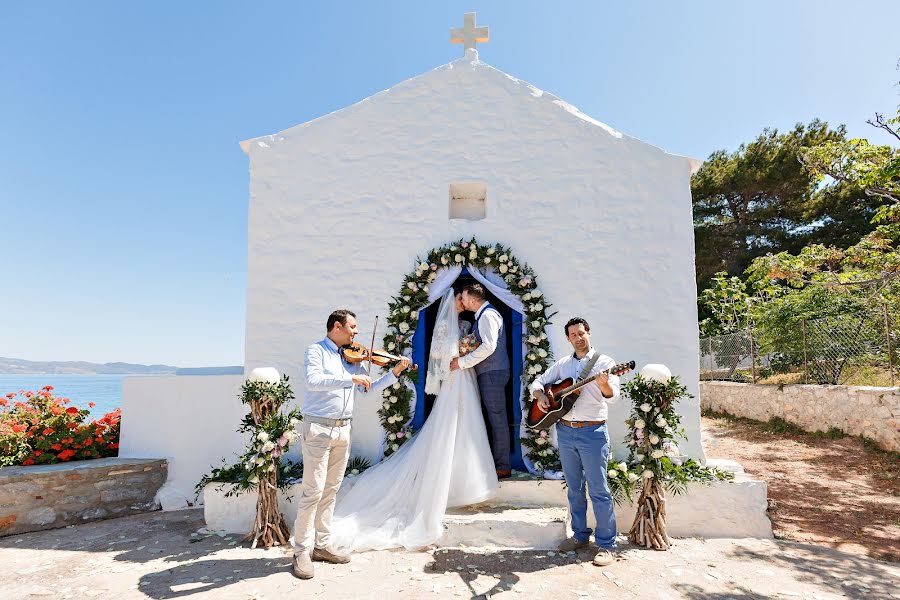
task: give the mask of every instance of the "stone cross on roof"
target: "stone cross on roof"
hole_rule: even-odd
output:
[[[464,26],[461,28],[451,28],[451,43],[460,43],[464,44],[464,51],[470,49],[475,49],[476,43],[480,42],[484,43],[489,41],[489,30],[488,26],[476,27],[476,13],[464,13]]]

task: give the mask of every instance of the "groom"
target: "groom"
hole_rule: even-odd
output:
[[[509,431],[509,422],[507,417],[505,388],[510,378],[510,367],[509,358],[506,352],[506,332],[501,314],[485,299],[485,289],[481,284],[473,283],[463,288],[462,301],[465,308],[475,313],[474,334],[480,345],[473,351],[460,358],[454,358],[450,365],[451,370],[475,368],[481,399],[486,408],[491,428],[493,460],[498,478],[506,478],[511,477]]]

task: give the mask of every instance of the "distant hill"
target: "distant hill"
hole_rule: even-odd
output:
[[[227,375],[242,375],[245,369],[241,366],[224,366],[222,367],[206,367],[180,368],[176,370],[176,375],[183,376],[192,376]]]
[[[38,374],[132,374],[155,375],[174,375],[178,367],[167,365],[148,365],[119,362],[106,363],[102,364],[82,361],[31,361],[19,359],[0,357],[0,374],[19,374],[23,375]]]

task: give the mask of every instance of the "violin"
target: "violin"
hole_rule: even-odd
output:
[[[347,362],[352,364],[367,361],[379,367],[385,367],[394,362],[400,361],[403,357],[390,354],[382,349],[371,350],[361,344],[355,342],[350,344],[342,346],[340,350],[342,356]],[[408,368],[414,371],[418,369],[417,365],[413,364]]]

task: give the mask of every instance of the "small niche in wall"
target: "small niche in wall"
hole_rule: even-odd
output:
[[[486,183],[468,182],[466,183],[451,183],[449,191],[450,200],[449,219],[481,220],[486,218]]]

